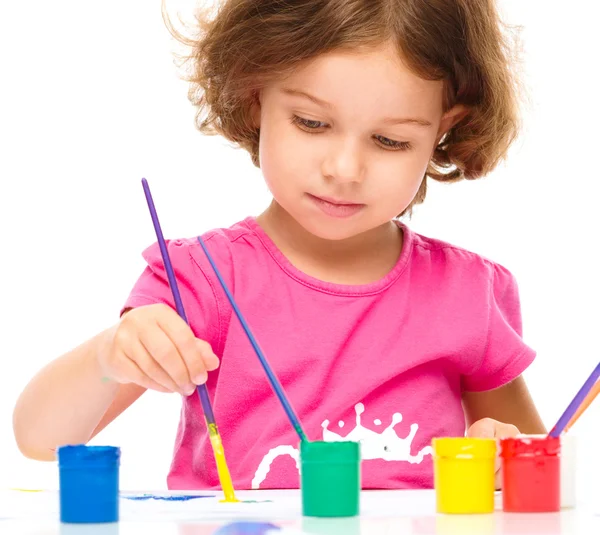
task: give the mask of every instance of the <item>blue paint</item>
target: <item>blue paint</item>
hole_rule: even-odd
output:
[[[209,498],[213,498],[217,495],[161,495],[143,494],[141,495],[123,495],[122,498],[135,501],[159,500],[166,501],[187,501],[196,499]]]
[[[270,534],[275,531],[280,531],[281,528],[271,523],[255,522],[235,522],[221,527],[214,532],[213,535],[265,535]]]
[[[60,447],[57,451],[59,468],[60,498],[60,520],[64,523],[100,523],[117,522],[119,517],[118,499],[119,489],[119,469],[120,449],[116,447],[102,446],[69,445]]]

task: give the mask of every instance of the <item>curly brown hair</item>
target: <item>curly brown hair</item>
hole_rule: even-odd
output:
[[[171,34],[192,50],[185,58],[191,67],[185,77],[190,83],[189,98],[197,109],[196,124],[202,133],[221,135],[248,151],[255,165],[259,166],[259,130],[253,122],[252,112],[258,91],[270,82],[318,55],[336,50],[379,45],[390,40],[395,43],[402,58],[417,75],[428,80],[445,81],[444,110],[460,103],[470,110],[441,140],[434,152],[421,187],[410,207],[425,199],[427,177],[446,182],[484,177],[503,159],[520,130],[518,78],[515,74],[516,47],[500,18],[494,0],[222,0],[213,16],[201,10],[196,15],[198,31],[195,37],[185,37],[173,27],[163,6],[163,15]]]

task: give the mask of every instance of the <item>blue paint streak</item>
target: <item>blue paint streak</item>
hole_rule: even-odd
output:
[[[159,500],[164,501],[188,501],[196,499],[213,498],[217,495],[160,495],[144,494],[142,495],[125,495],[121,496],[122,498],[135,501]]]

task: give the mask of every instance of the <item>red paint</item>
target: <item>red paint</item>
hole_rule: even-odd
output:
[[[508,512],[553,512],[560,511],[560,437],[524,437],[505,439],[501,440],[501,452],[503,472],[503,511]]]

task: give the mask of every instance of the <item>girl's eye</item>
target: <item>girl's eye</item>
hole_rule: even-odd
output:
[[[309,119],[305,119],[298,116],[294,115],[291,121],[302,129],[306,131],[310,131],[319,130],[327,127],[328,125],[323,122]]]
[[[411,148],[410,142],[392,140],[388,138],[379,135],[375,135],[374,138],[380,146],[387,150],[407,150]]]
[[[292,118],[292,123],[296,125],[303,130],[310,133],[317,133],[328,127],[328,124],[318,120],[307,119],[294,115]],[[374,138],[378,144],[380,146],[386,150],[407,150],[411,148],[411,144],[409,142],[401,141],[396,141],[379,135],[375,135]]]

